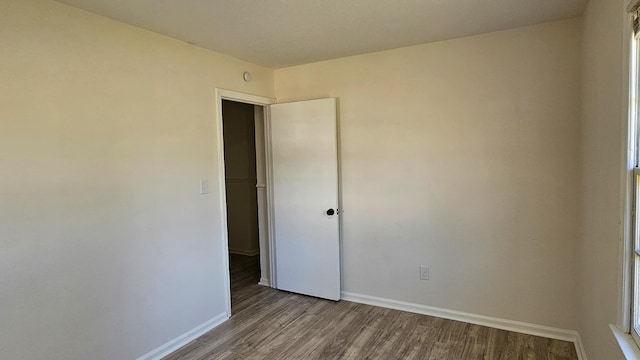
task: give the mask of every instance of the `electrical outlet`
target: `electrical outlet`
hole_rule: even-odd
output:
[[[420,273],[420,279],[423,280],[429,280],[429,267],[423,265],[419,267]]]

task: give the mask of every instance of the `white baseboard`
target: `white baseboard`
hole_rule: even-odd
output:
[[[224,322],[229,318],[226,312],[225,312],[190,330],[176,338],[168,342],[140,357],[136,360],[159,360],[182,347],[192,341]]]
[[[587,360],[579,335],[577,331],[551,327],[523,322],[487,316],[468,313],[447,309],[377,297],[348,292],[342,292],[341,299],[348,301],[387,308],[421,314],[458,321],[505,330],[566,341],[572,342],[576,345],[576,350],[579,360]]]
[[[258,284],[259,285],[265,286],[267,287],[271,287],[270,282],[269,280],[265,278],[261,278]]]
[[[259,249],[257,249],[249,251],[242,250],[229,248],[229,252],[233,254],[248,256],[254,256],[259,255]]]

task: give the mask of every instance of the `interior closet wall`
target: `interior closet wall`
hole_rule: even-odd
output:
[[[252,105],[224,100],[223,105],[223,119],[226,189],[228,216],[229,252],[245,255],[255,255],[259,254],[257,207],[256,184],[256,162],[255,139],[254,106]]]

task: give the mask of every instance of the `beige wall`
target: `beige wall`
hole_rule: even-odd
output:
[[[216,87],[273,97],[273,71],[46,0],[0,0],[0,200],[0,357],[8,359],[134,359],[214,317],[225,312],[223,252],[217,158],[214,91]],[[210,179],[210,195],[200,196],[199,179]],[[254,81],[245,84],[241,72],[252,71]]]
[[[573,329],[577,326],[576,302],[578,257],[580,177],[579,165],[580,55],[580,20],[568,20],[519,29],[275,70],[275,90],[278,101],[339,97],[343,203],[343,291],[353,292],[521,321]],[[430,265],[431,281],[418,280],[418,265]]]
[[[247,255],[257,255],[259,251],[258,234],[258,222],[256,180],[256,153],[254,107],[255,106],[231,101],[223,101],[224,144],[227,212],[229,252]]]
[[[623,78],[623,25],[625,0],[591,0],[584,14],[583,35],[583,53],[582,122],[582,173],[583,185],[582,238],[580,250],[581,266],[581,283],[579,295],[579,330],[589,359],[623,359],[607,324],[617,323],[619,269],[618,256],[621,165],[621,156],[623,149],[623,135],[626,113],[623,109],[623,90],[626,82]]]

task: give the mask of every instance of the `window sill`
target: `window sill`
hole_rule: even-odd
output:
[[[617,342],[624,355],[627,360],[640,360],[640,349],[630,335],[621,331],[614,325],[610,323],[610,327]]]

